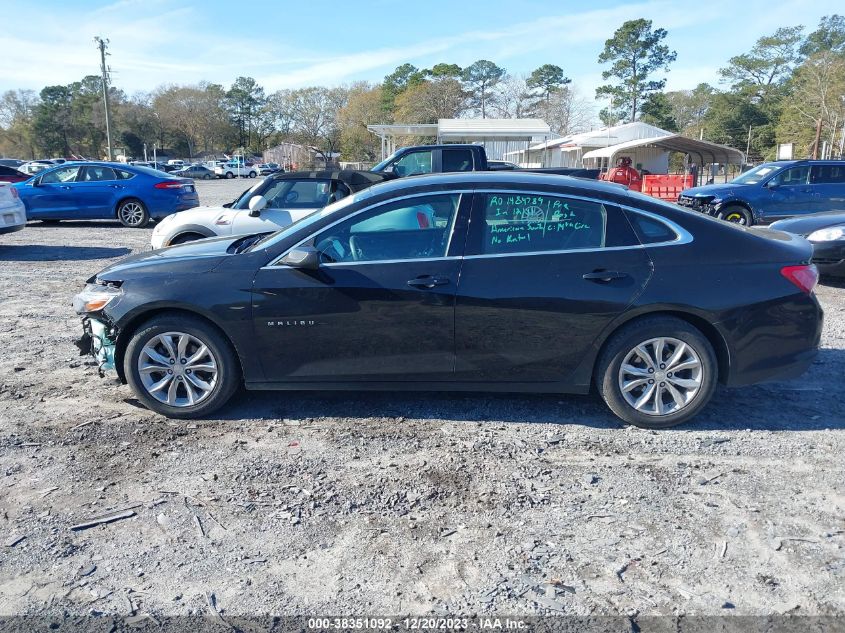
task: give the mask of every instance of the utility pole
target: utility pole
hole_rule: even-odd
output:
[[[750,147],[752,131],[752,127],[750,124],[749,128],[746,153],[745,155],[746,157],[746,162],[748,162],[748,156],[750,151]]]
[[[105,113],[108,159],[110,162],[112,159],[112,150],[110,132],[110,118],[108,94],[108,70],[105,58],[107,54],[106,50],[109,40],[96,36],[94,39],[100,51],[103,97]]]

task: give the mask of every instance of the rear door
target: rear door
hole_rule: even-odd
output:
[[[111,167],[96,165],[87,165],[82,167],[73,188],[79,207],[79,217],[90,219],[106,219],[114,217],[115,207],[115,197],[118,189],[122,189],[123,185],[119,183],[114,171]]]
[[[621,209],[598,201],[531,191],[506,191],[498,192],[477,192],[456,301],[456,380],[513,383],[566,383],[606,326],[632,303],[651,277],[651,260],[640,245]]]
[[[811,169],[810,181],[813,192],[814,212],[835,211],[845,212],[845,163],[840,164],[831,164],[813,165]]]

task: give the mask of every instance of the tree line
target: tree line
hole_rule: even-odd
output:
[[[581,94],[559,65],[545,63],[526,75],[513,74],[490,60],[479,60],[466,67],[443,62],[426,69],[403,63],[379,83],[360,82],[334,87],[316,86],[267,92],[253,77],[238,77],[229,87],[204,81],[194,85],[163,85],[151,92],[128,95],[117,87],[109,86],[113,147],[137,159],[155,146],[188,158],[211,152],[260,151],[284,141],[312,146],[325,155],[340,152],[345,160],[373,161],[380,153],[380,140],[367,130],[367,125],[391,123],[434,123],[440,118],[469,117],[542,118],[561,136],[586,131],[596,124],[596,115],[606,126],[639,119],[663,128],[746,150],[755,161],[774,157],[776,143],[795,142],[797,156],[819,154],[825,141],[838,153],[845,122],[845,17],[824,16],[816,29],[806,34],[803,26],[783,27],[757,41],[748,52],[729,59],[720,71],[720,87],[702,84],[691,90],[665,92],[666,76],[677,56],[665,43],[667,32],[644,19],[626,21],[605,44],[598,57],[606,83],[596,89],[595,100]],[[28,158],[59,156],[103,157],[107,151],[101,77],[88,75],[77,82],[31,90],[9,90],[0,97],[0,155]],[[596,114],[595,103],[608,104]]]

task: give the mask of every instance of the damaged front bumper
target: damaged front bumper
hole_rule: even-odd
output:
[[[110,337],[110,327],[93,317],[85,316],[82,321],[84,332],[76,344],[80,351],[80,355],[90,354],[97,361],[99,374],[103,377],[118,378],[115,363],[115,343]]]

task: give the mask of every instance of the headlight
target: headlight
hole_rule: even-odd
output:
[[[722,203],[723,201],[720,197],[715,197],[710,200],[709,204],[712,205],[717,205]]]
[[[833,228],[820,229],[810,234],[807,239],[811,241],[818,242],[832,241],[836,240],[845,239],[845,227],[831,227]]]
[[[95,284],[87,284],[82,292],[81,292],[74,297],[73,304],[74,310],[79,314],[95,312],[101,310],[116,298],[122,295],[122,290],[118,287]]]

